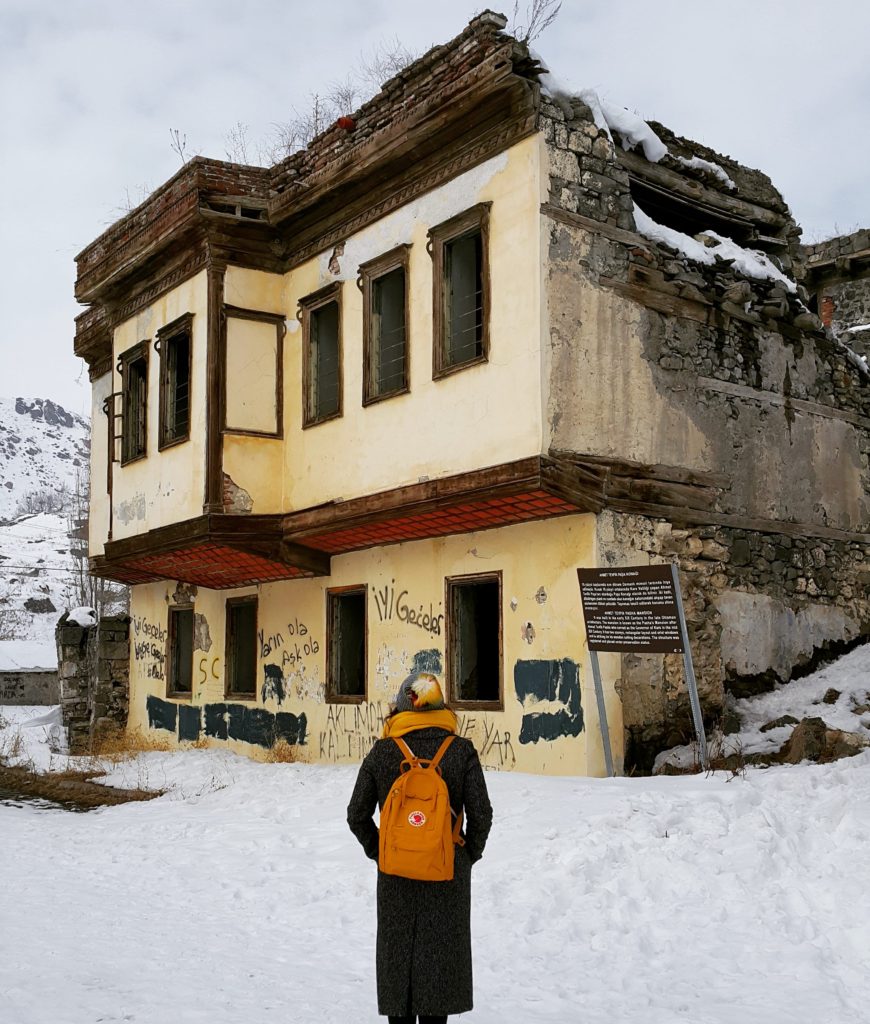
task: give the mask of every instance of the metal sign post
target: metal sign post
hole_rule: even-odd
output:
[[[608,775],[613,775],[612,759],[603,690],[597,654],[601,651],[621,653],[682,653],[689,699],[703,767],[708,769],[709,763],[701,710],[690,650],[676,563],[603,569],[577,569],[598,709]]]
[[[597,651],[592,650],[590,654],[593,678],[597,703],[600,729],[602,737],[606,770],[608,778],[614,776],[613,762],[604,696]]]
[[[699,752],[701,763],[705,770],[709,770],[709,760],[702,714],[690,647],[688,639],[687,629],[681,594],[679,578],[679,570],[676,563],[671,563],[671,569],[683,647],[684,669],[696,735],[699,746]]]

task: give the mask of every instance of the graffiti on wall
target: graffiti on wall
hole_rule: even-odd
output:
[[[165,649],[167,634],[166,627],[154,623],[143,616],[133,616],[131,621],[133,626],[132,649],[134,662],[141,665],[142,671],[146,678],[162,681],[165,679]]]
[[[319,733],[319,756],[321,760],[335,762],[341,759],[362,760],[382,734],[386,714],[385,707],[381,702],[368,702],[360,704],[329,704],[325,728]]]
[[[280,663],[282,671],[286,669],[292,670],[299,667],[308,659],[318,654],[321,648],[317,639],[312,636],[307,625],[302,621],[295,619],[287,623],[284,632],[280,631],[267,635],[262,629],[258,633],[261,659],[272,658]]]
[[[444,616],[443,612],[437,612],[431,601],[425,606],[409,599],[409,590],[397,588],[395,578],[390,583],[374,590],[375,603],[380,622],[400,621],[421,629],[433,636],[441,636],[442,632]]]
[[[261,689],[261,699],[264,703],[269,699],[275,699],[280,706],[286,696],[284,678],[281,666],[270,663],[263,665],[264,677]]]
[[[491,767],[512,767],[516,762],[516,756],[513,748],[511,732],[498,727],[486,713],[471,712],[459,714],[457,734],[472,741],[477,749],[481,761],[488,762]]]
[[[207,737],[222,740],[232,739],[253,744],[269,749],[279,740],[292,744],[306,745],[307,741],[307,716],[303,713],[297,715],[287,712],[273,713],[265,709],[244,704],[221,702],[202,705],[178,704],[150,695],[145,699],[149,728],[165,730],[176,734],[179,740],[194,742],[203,734]]]
[[[516,694],[523,707],[523,716],[519,739],[520,744],[536,743],[540,740],[551,741],[561,737],[579,736],[584,727],[580,697],[579,666],[570,659],[554,660],[520,660],[515,663],[514,678]]]

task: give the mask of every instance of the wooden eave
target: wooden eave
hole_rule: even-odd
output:
[[[219,589],[225,589],[293,578],[329,575],[329,556],[285,539],[282,533],[282,517],[278,515],[252,515],[210,514],[155,529],[142,534],[107,542],[103,555],[92,558],[90,567],[92,575],[128,583],[140,583],[171,579]]]
[[[566,514],[595,513],[606,507],[635,511],[645,502],[660,507],[663,503],[703,511],[713,508],[727,479],[667,467],[638,465],[562,451],[545,456],[536,456],[475,471],[424,482],[341,502],[332,502],[290,514],[284,518],[284,539],[335,555],[374,546],[487,529]]]

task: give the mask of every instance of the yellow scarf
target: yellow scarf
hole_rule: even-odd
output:
[[[383,737],[399,737],[416,730],[432,727],[442,728],[452,733],[457,733],[457,719],[455,713],[446,707],[442,709],[422,711],[408,711],[400,712],[387,719],[384,724]]]

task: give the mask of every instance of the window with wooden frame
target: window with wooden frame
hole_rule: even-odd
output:
[[[147,452],[148,357],[148,341],[143,341],[124,352],[119,358],[119,367],[122,378],[122,401],[121,460],[122,465],[144,457]]]
[[[499,572],[485,574],[448,578],[446,582],[446,653],[449,701],[458,707],[503,710],[502,597],[502,576]]]
[[[160,450],[188,440],[190,435],[190,402],[192,339],[192,314],[188,313],[157,331],[156,345],[159,355],[160,376],[159,381],[159,398],[160,416],[158,446]]]
[[[488,360],[490,303],[488,240],[490,203],[482,203],[431,229],[429,233],[429,249],[433,262],[433,379],[438,378],[468,366]]]
[[[171,697],[192,697],[194,614],[193,607],[170,607],[168,610],[167,695]]]
[[[300,317],[303,327],[303,427],[309,427],[342,415],[341,293],[341,283],[336,283],[300,300]]]
[[[367,628],[366,612],[367,602],[367,588],[363,585],[327,591],[327,701],[354,703],[366,700]]]
[[[409,245],[402,245],[359,267],[359,283],[363,293],[363,346],[364,356],[363,379],[363,406],[409,391],[408,354],[408,329]]]
[[[257,648],[257,615],[258,601],[256,596],[226,599],[225,689],[227,698],[256,698]]]

